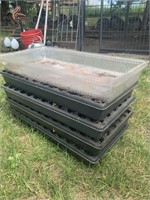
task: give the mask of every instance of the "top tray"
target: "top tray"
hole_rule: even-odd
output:
[[[95,54],[89,53],[79,52],[72,50],[62,49],[51,47],[43,47],[41,48],[29,49],[13,53],[6,54],[2,54],[0,57],[1,60],[5,61],[6,68],[14,72],[27,77],[37,80],[41,82],[48,83],[59,88],[82,95],[89,98],[102,99],[109,102],[114,99],[126,90],[138,80],[141,70],[146,66],[146,62],[142,60],[129,59],[110,56],[108,56],[101,54]]]

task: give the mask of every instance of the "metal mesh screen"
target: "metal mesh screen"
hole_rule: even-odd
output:
[[[50,47],[44,47],[40,48],[30,49],[24,51],[20,51],[16,53],[1,55],[1,59],[5,62],[6,68],[12,71],[39,81],[51,84],[57,87],[77,93],[81,95],[90,96],[96,98],[101,98],[111,100],[131,86],[136,83],[139,77],[141,71],[146,65],[145,61],[130,59],[126,59],[98,54],[87,53],[76,51],[58,48]],[[15,60],[11,59],[15,56]]]

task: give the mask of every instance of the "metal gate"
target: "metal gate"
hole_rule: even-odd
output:
[[[79,50],[90,51],[95,52],[104,51],[116,51],[148,53],[149,51],[149,26],[150,0],[49,0],[49,4],[48,21],[47,25],[48,29],[47,36],[47,40],[49,40],[53,43],[60,47],[71,48]],[[10,1],[6,1],[12,6],[20,5],[23,13],[27,15],[27,21],[26,19],[25,29],[30,29],[34,28],[36,23],[41,0],[33,0],[29,1],[21,0],[14,0]],[[5,17],[4,12],[1,21],[1,30],[6,31],[10,27],[11,29],[16,25],[12,22],[10,13],[7,13]],[[40,23],[40,27],[42,30],[44,26],[45,14],[45,7],[42,12],[42,15]]]
[[[99,39],[99,51],[111,51],[128,52],[132,52],[149,53],[149,23],[150,1],[148,0],[101,0],[97,2],[97,5],[90,5],[90,0],[86,5],[88,8],[88,12],[90,9],[94,12],[95,9],[95,24],[91,26],[86,27],[85,37]],[[87,12],[86,17],[87,22],[90,17]],[[92,15],[93,19],[94,19],[94,14]],[[97,15],[99,11],[99,16]]]
[[[149,2],[144,1],[138,2],[140,3],[135,3],[131,1],[127,1],[124,3],[122,2],[115,5],[113,10],[111,3],[110,5],[111,13],[110,17],[109,15],[108,17],[105,13],[105,9],[108,9],[106,4],[102,0],[101,9],[102,20],[100,32],[102,35],[100,45],[100,50],[109,50],[137,52],[148,52],[149,48],[149,44],[148,17],[148,10]],[[103,28],[103,24],[104,20],[108,18],[109,17],[109,24],[106,30]],[[139,10],[138,14],[133,12],[135,11],[134,10],[139,8]],[[118,11],[122,11],[122,9],[124,9],[122,13]],[[110,42],[111,39],[111,44]]]
[[[83,34],[83,17],[84,5],[85,1],[79,0],[48,0],[48,9],[47,32],[47,39],[45,40],[49,41],[49,44],[52,44],[56,45],[60,47],[71,48],[79,50],[82,50]],[[7,13],[6,16],[4,16],[4,12],[2,18],[0,25],[1,27],[5,33],[8,29],[9,32],[17,26],[13,20],[12,19],[12,12],[15,8],[16,6],[20,6],[21,10],[22,13],[26,15],[26,19],[24,23],[24,29],[26,30],[30,29],[34,29],[37,21],[41,5],[41,3],[43,6],[39,23],[39,28],[43,30],[44,30],[45,23],[46,9],[46,0],[43,0],[43,5],[41,0],[26,0],[28,1],[22,0],[16,0],[8,1],[6,0],[7,5],[9,12],[10,18]],[[17,27],[15,33],[18,37],[20,34],[20,27]],[[7,19],[5,21],[4,17]],[[5,0],[4,0],[4,4],[3,5],[5,4]],[[9,23],[7,22],[10,21]]]

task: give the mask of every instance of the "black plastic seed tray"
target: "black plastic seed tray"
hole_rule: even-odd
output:
[[[131,87],[125,92],[111,102],[106,102],[99,100],[93,99],[87,98],[89,97],[80,96],[77,94],[73,93],[69,93],[69,92],[44,83],[39,82],[35,80],[31,80],[27,78],[13,73],[14,72],[3,70],[2,74],[7,84],[8,84],[19,89],[38,97],[52,102],[77,112],[90,118],[96,120],[103,120],[109,113],[113,111],[121,104],[130,97],[134,88],[136,84]]]
[[[77,158],[81,159],[85,162],[87,163],[96,164],[107,151],[117,142],[122,135],[125,130],[126,130],[127,126],[127,124],[125,124],[119,129],[118,129],[117,133],[116,133],[114,138],[103,148],[101,150],[99,153],[99,155],[93,156],[89,155],[87,152],[82,149],[78,148],[79,147],[74,144],[68,143],[66,139],[57,134],[57,132],[52,132],[49,130],[45,128],[39,123],[36,122],[28,117],[21,114],[22,113],[17,112],[14,110],[12,110],[12,113],[16,116],[18,117],[25,122],[38,130],[42,132],[46,135],[48,136],[54,141],[61,145],[74,154]]]
[[[45,128],[50,130],[51,132],[55,132],[61,137],[65,138],[68,142],[68,143],[72,143],[76,145],[80,148],[82,148],[91,155],[97,155],[105,145],[110,142],[116,133],[118,129],[124,125],[122,124],[126,124],[128,120],[132,113],[133,112],[129,109],[124,112],[116,122],[111,125],[105,135],[101,136],[100,140],[98,142],[94,142],[93,140],[88,137],[83,135],[77,131],[72,131],[69,127],[62,125],[61,124],[61,123],[55,121],[50,118],[43,116],[45,115],[40,114],[35,111],[16,102],[10,101],[9,101],[11,108],[16,111],[31,119],[40,124]]]
[[[90,137],[96,141],[100,139],[101,135],[105,133],[111,124],[117,120],[120,116],[130,105],[133,101],[135,97],[131,97],[107,117],[102,121],[91,121],[90,119],[81,117],[77,114],[71,113],[56,106],[50,104],[46,102],[43,102],[39,99],[35,99],[32,95],[30,96],[24,93],[21,93],[21,91],[16,91],[16,89],[7,87],[8,86],[3,86],[7,95],[9,98],[14,100],[21,104],[26,106],[46,116],[58,121],[63,124],[68,126],[73,129],[71,130],[76,130]]]

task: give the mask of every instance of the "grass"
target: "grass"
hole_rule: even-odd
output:
[[[106,16],[109,17],[113,14],[114,14],[118,15],[122,17],[126,15],[126,7],[118,8],[120,7],[112,7],[112,9],[108,6],[104,5],[103,12],[103,14],[106,18]],[[96,5],[97,6],[87,6],[85,10],[85,13],[86,17],[100,17],[100,13],[101,9],[100,6]],[[142,18],[143,14],[146,4],[141,4],[137,6],[137,4],[135,7],[134,3],[131,7],[130,5],[130,14],[129,12],[130,15],[141,16]]]
[[[148,126],[148,122],[150,115],[150,98],[149,94],[150,78],[150,65],[149,68],[145,69],[142,74],[138,86],[134,92],[136,99],[132,107],[134,111],[134,115],[129,122],[129,127],[124,136],[103,158],[96,166],[88,166],[77,160],[71,155],[54,144],[37,131],[30,127],[22,123],[17,119],[12,116],[9,110],[9,106],[5,99],[6,95],[2,89],[0,89],[0,130],[1,142],[0,146],[1,162],[0,174],[1,178],[0,189],[0,199],[5,200],[58,200],[142,200],[148,200],[150,186],[149,182],[150,174],[150,170],[149,166],[150,162],[150,152],[149,147],[150,129]],[[0,82],[4,83],[3,79],[0,75]]]

